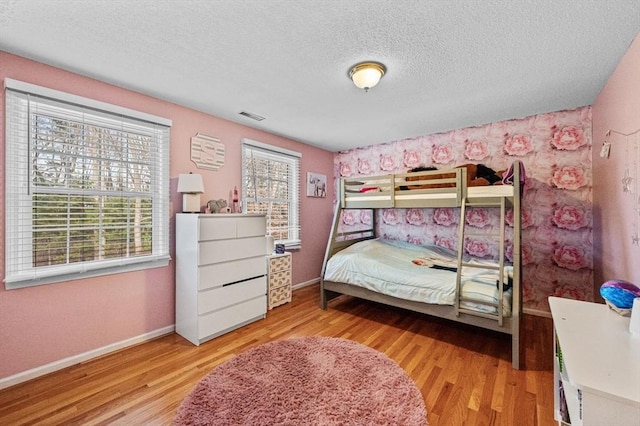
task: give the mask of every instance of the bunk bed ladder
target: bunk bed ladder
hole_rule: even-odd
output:
[[[508,281],[508,276],[505,276],[505,236],[506,214],[506,197],[500,197],[499,200],[491,203],[474,203],[463,197],[460,209],[460,222],[458,248],[458,255],[455,302],[455,313],[457,317],[461,313],[497,319],[499,327],[502,327],[504,318],[503,305],[504,283]],[[491,304],[470,300],[471,302],[494,306],[497,310],[497,314],[488,314],[461,307],[461,302],[467,300],[462,297],[462,274],[463,268],[474,268],[498,271],[498,304]],[[498,240],[499,254],[498,265],[486,265],[463,262],[465,235],[478,235],[494,237]],[[466,232],[466,208],[470,206],[495,207],[500,207],[500,224],[498,233],[485,233],[475,234]]]
[[[458,248],[457,252],[458,256],[457,261],[457,265],[456,284],[455,291],[454,310],[456,317],[460,317],[460,308],[462,280],[462,270],[464,247],[464,234],[466,211],[466,197],[462,197],[460,208],[459,236],[458,241]]]

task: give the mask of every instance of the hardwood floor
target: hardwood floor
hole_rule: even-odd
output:
[[[294,291],[292,302],[269,311],[266,318],[196,347],[175,333],[0,391],[0,425],[65,424],[169,425],[178,406],[194,385],[214,367],[241,352],[272,340],[299,336],[316,335],[347,338],[367,345],[385,353],[405,369],[421,390],[426,404],[430,425],[553,425],[552,323],[550,319],[525,316],[525,370],[512,370],[510,360],[510,340],[509,336],[343,296],[330,304],[328,311],[319,310],[319,287],[315,285]]]

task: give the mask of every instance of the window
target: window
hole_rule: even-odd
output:
[[[296,152],[268,145],[247,139],[242,139],[242,148],[243,171],[242,178],[242,200],[243,212],[267,214],[267,231],[277,243],[283,243],[288,248],[301,248],[299,221],[299,165],[301,154]]]
[[[169,120],[13,80],[6,79],[6,200],[5,207],[6,229],[6,285],[7,289],[167,265],[169,260]]]

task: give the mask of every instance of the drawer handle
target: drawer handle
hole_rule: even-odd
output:
[[[260,276],[255,276],[253,277],[240,280],[228,283],[222,285],[222,287],[225,287],[248,281],[265,276],[266,275],[258,275]]]

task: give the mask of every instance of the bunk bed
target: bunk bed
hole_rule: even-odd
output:
[[[347,295],[476,326],[510,335],[512,343],[512,367],[519,370],[524,349],[520,341],[522,304],[521,293],[521,198],[524,182],[524,170],[520,161],[515,161],[505,174],[505,184],[492,186],[470,186],[465,167],[449,169],[366,177],[342,178],[339,182],[339,199],[336,205],[332,228],[323,263],[321,283],[321,308],[326,310],[331,300],[341,295]],[[442,207],[459,208],[460,214],[457,251],[449,253],[439,247],[417,247],[406,243],[381,240],[376,234],[376,216],[373,211],[370,225],[356,230],[340,230],[341,213],[347,209],[438,208]],[[464,255],[464,239],[473,233],[465,223],[465,212],[468,207],[492,207],[500,210],[499,232],[490,234],[499,244],[499,256],[495,262],[477,261]],[[513,208],[512,262],[509,266],[505,258],[507,208]],[[407,266],[413,257],[413,264],[420,264],[414,260],[428,259],[436,268]]]

